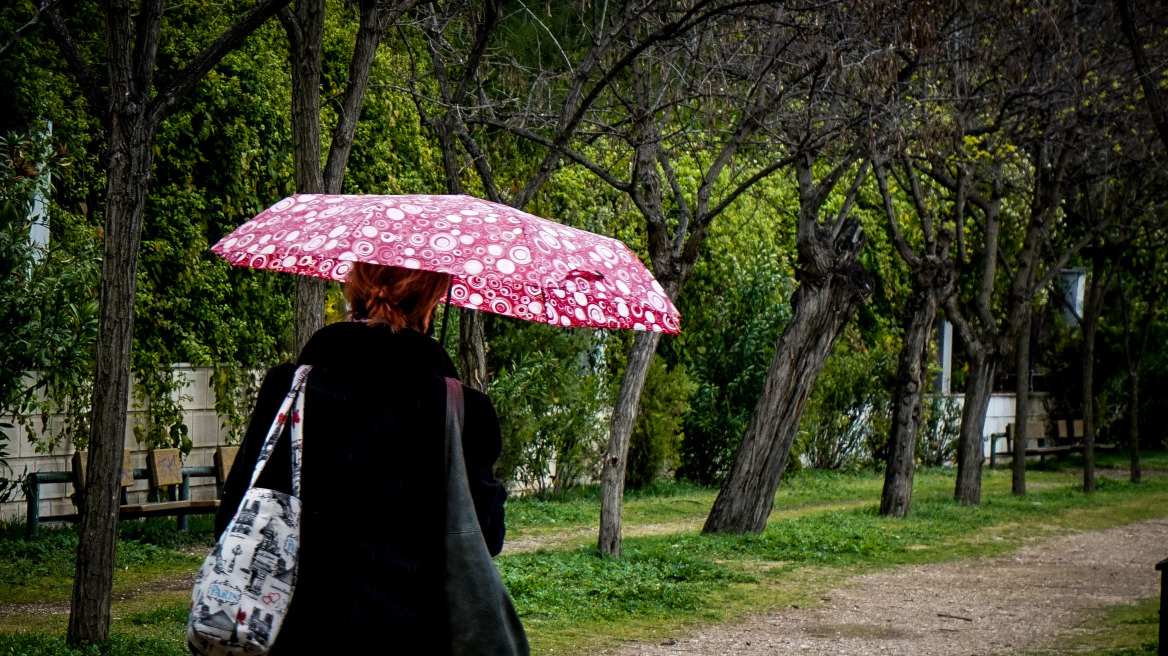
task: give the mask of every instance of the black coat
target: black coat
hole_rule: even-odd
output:
[[[313,365],[305,396],[300,561],[295,593],[272,653],[363,653],[369,645],[379,645],[381,653],[441,653],[446,622],[443,594],[443,545],[445,510],[444,429],[446,395],[443,377],[458,377],[453,364],[435,340],[408,329],[396,334],[385,328],[354,322],[333,324],[318,331],[301,352],[299,363]],[[489,398],[464,386],[465,414],[463,444],[471,492],[487,546],[493,556],[502,549],[504,490],[491,471],[502,449],[498,421]],[[267,431],[291,385],[295,365],[287,364],[271,368],[262,384],[248,430],[224,488],[221,507],[215,521],[216,537],[222,533],[241,502]],[[291,493],[290,439],[284,433],[256,485]]]

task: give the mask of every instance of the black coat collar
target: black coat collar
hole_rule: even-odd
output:
[[[419,374],[433,373],[448,377],[458,378],[457,370],[445,350],[432,338],[410,329],[394,332],[384,326],[373,326],[360,322],[338,322],[324,327],[314,334],[301,352],[298,363],[329,369],[372,374],[396,371],[406,371]]]

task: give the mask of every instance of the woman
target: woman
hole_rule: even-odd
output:
[[[327,326],[315,333],[299,355],[298,364],[312,366],[305,396],[300,559],[296,590],[271,654],[362,653],[377,645],[380,653],[443,653],[446,615],[443,591],[443,543],[445,512],[445,378],[458,375],[444,348],[428,336],[435,307],[450,286],[450,275],[357,263],[346,286],[353,320]],[[498,421],[487,395],[466,387],[463,444],[469,482],[480,525],[492,557],[502,549],[504,490],[491,471],[502,449]],[[252,420],[226,484],[215,524],[216,536],[223,532],[241,502],[267,431],[289,389],[296,366],[287,364],[270,369],[261,387]],[[284,433],[256,485],[291,493],[290,440]]]

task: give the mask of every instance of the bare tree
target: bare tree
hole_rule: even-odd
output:
[[[967,177],[960,175],[950,217],[955,229],[938,225],[931,198],[927,197],[918,171],[907,153],[901,153],[898,187],[908,190],[919,225],[923,246],[919,252],[911,246],[904,235],[888,182],[889,165],[878,165],[876,172],[895,248],[912,272],[911,292],[904,311],[905,325],[892,404],[892,424],[887,465],[880,509],[881,515],[904,516],[909,512],[916,461],[915,448],[921,421],[922,402],[925,389],[930,336],[940,307],[953,293],[956,281],[956,266],[949,249],[957,233],[962,235],[958,240],[958,259],[964,260],[964,220]]]
[[[427,38],[427,70],[415,55],[415,76],[409,87],[427,126],[433,130],[442,149],[448,192],[462,193],[462,170],[473,169],[487,198],[523,210],[566,158],[576,160],[582,156],[572,148],[576,138],[592,120],[595,106],[614,82],[625,76],[638,55],[655,44],[673,39],[736,7],[758,4],[758,0],[701,0],[685,6],[662,0],[640,0],[611,7],[606,3],[564,3],[553,8],[557,15],[571,17],[569,32],[556,33],[523,3],[504,16],[498,4],[489,1],[479,9],[467,2],[429,3],[420,27]],[[545,149],[534,166],[503,181],[484,143],[495,130],[518,137]],[[481,313],[463,312],[460,316],[460,361],[467,384],[486,386],[486,364]],[[534,61],[532,52],[515,52],[506,48],[517,34],[534,35],[556,53],[555,59]]]
[[[291,109],[294,172],[297,192],[340,194],[348,160],[379,43],[392,25],[419,0],[358,0],[359,27],[348,71],[346,86],[339,103],[339,119],[335,127],[323,171],[320,132],[321,93],[320,83],[325,14],[325,0],[296,0],[294,10],[284,6],[277,15],[288,36],[292,76]],[[296,319],[294,352],[298,352],[315,332],[324,325],[325,280],[298,275],[296,283]]]
[[[213,41],[163,85],[155,89],[155,69],[165,5],[164,0],[145,0],[138,6],[127,0],[105,1],[105,29],[108,78],[103,85],[85,59],[64,20],[53,9],[41,15],[94,116],[98,118],[106,132],[106,206],[97,351],[86,492],[81,510],[80,532],[68,634],[71,643],[103,641],[108,637],[122,458],[125,433],[138,252],[141,241],[144,203],[150,181],[154,138],[160,124],[224,55],[237,47],[288,0],[262,0]]]
[[[809,31],[805,53],[830,53],[816,82],[826,93],[808,98],[805,120],[784,122],[782,144],[794,144],[793,167],[800,200],[796,228],[798,286],[792,298],[792,316],[781,334],[761,393],[727,479],[704,526],[703,532],[761,532],[765,527],[805,404],[836,338],[859,306],[871,295],[871,281],[858,259],[866,239],[859,221],[848,215],[871,164],[863,154],[873,152],[880,125],[894,122],[889,116],[897,106],[902,83],[911,77],[919,62],[898,40],[879,31],[884,26],[897,25],[897,9],[883,5],[838,3],[805,8],[820,31]],[[836,130],[829,148],[819,147],[816,137],[823,126]],[[842,204],[833,216],[821,217],[828,199],[842,194]]]

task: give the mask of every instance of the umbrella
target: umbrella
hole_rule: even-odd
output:
[[[460,195],[326,195],[298,194],[282,200],[227,235],[211,249],[232,264],[344,281],[354,261],[453,274],[450,304],[553,325],[629,329],[677,334],[680,314],[658,282],[629,248],[618,240],[562,225],[500,204]]]

